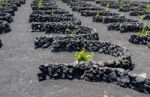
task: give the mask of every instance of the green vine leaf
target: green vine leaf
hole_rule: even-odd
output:
[[[75,57],[78,62],[87,62],[93,58],[94,56],[93,52],[92,54],[87,54],[87,51],[84,49],[80,51],[75,53]]]

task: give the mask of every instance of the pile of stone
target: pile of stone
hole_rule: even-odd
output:
[[[70,24],[69,25],[67,24],[66,24],[62,23],[64,24],[60,23],[52,23],[47,25],[46,26],[46,33],[56,33],[60,34],[58,33],[63,34],[89,34],[93,32],[95,31],[92,29],[92,28],[84,26],[74,25]]]
[[[6,14],[7,13],[7,15],[2,15],[2,16],[9,16],[9,15],[14,16],[15,15],[15,11],[17,11],[18,8],[17,7],[20,7],[22,4],[25,4],[26,0],[7,0],[4,4],[4,1],[1,1],[1,5],[3,6],[0,8],[0,13],[5,13]],[[8,14],[10,14],[8,15]],[[0,15],[1,16],[1,15]],[[11,21],[12,22],[12,21]]]
[[[122,23],[111,23],[107,25],[107,29],[110,30],[120,31],[120,24]]]
[[[144,10],[140,11],[134,10],[136,11],[131,11],[130,14],[130,16],[137,16],[142,15],[146,15],[150,14],[150,12],[148,11],[142,11]]]
[[[126,53],[127,49],[119,45],[115,45],[110,42],[105,42],[93,40],[82,40],[68,39],[64,39],[62,40],[55,40],[52,45],[51,47],[53,52],[67,51],[71,52],[75,51],[79,51],[83,49],[84,47],[87,51],[92,52],[97,52],[110,55],[118,57],[119,56],[121,56],[127,53],[127,51]]]
[[[41,15],[45,14],[49,14],[49,15],[53,13],[54,14],[69,14],[70,12],[60,8],[53,10],[33,10],[33,11],[30,16],[30,17],[35,14],[41,14]]]
[[[146,15],[143,19],[144,20],[150,20],[150,14]]]
[[[139,32],[142,28],[143,30],[144,24],[143,23],[131,22],[129,23],[123,23],[120,28],[120,32],[122,33],[127,32]],[[147,28],[148,29],[149,29],[148,25]]]
[[[0,20],[0,34],[5,33],[7,33],[11,31],[10,24],[9,26],[8,22]]]
[[[74,12],[75,11],[80,12],[82,16],[94,16],[99,12],[100,15],[103,16],[111,16],[120,15],[117,13],[115,13],[108,11],[105,9],[101,7],[98,7],[83,1],[77,2],[76,2],[72,0],[72,1],[69,2],[68,0],[68,3]]]
[[[150,43],[150,36],[148,35],[145,36],[136,34],[132,34],[130,37],[129,42],[133,43],[134,44],[138,44],[147,45],[148,43],[149,41]]]
[[[89,27],[77,25],[74,24],[76,23],[68,22],[58,22],[44,23],[35,22],[31,24],[32,32],[42,32],[44,31],[46,33],[50,33],[65,34],[72,34],[72,32],[75,34],[88,34],[93,32],[95,30]]]
[[[134,21],[133,19],[133,22],[129,22],[128,20],[128,22],[120,23],[112,23],[107,25],[108,30],[114,30],[122,32],[120,33],[131,32],[139,32],[144,26],[144,24],[139,22],[136,22],[136,20]],[[132,20],[131,19],[131,21],[132,21]]]
[[[14,22],[13,21],[12,15],[13,17],[15,15],[15,11],[16,11],[19,9],[16,7],[20,7],[23,3],[24,5],[26,0],[2,0],[4,1],[0,0],[2,1],[0,3],[1,3],[0,12],[0,33],[6,33],[11,31],[10,27],[8,23]]]
[[[49,10],[58,9],[58,6],[57,5],[49,4],[51,3],[46,3],[46,6],[40,7],[42,8],[38,7],[38,6],[37,2],[36,5],[31,5],[33,11],[34,10],[38,10],[36,9],[41,10]]]
[[[33,22],[32,24],[31,22],[31,32],[44,32],[46,28],[46,23],[37,22]]]
[[[0,12],[0,20],[2,20],[6,21],[10,23],[13,21],[12,15],[8,13],[2,12]]]
[[[70,34],[70,32],[74,32],[76,34],[80,33],[81,34],[89,33],[91,30],[91,28],[81,26],[78,25],[81,25],[81,20],[77,18],[74,17],[73,14],[65,10],[60,8],[52,1],[46,0],[44,0],[41,2],[42,4],[41,8],[39,5],[39,1],[35,0],[34,0],[32,4],[31,3],[32,10],[33,10],[31,15],[30,16],[29,21],[31,24],[32,32],[42,32],[49,33],[66,34]],[[86,30],[84,29],[86,28]]]
[[[18,7],[19,7],[23,4],[25,4],[26,0],[10,0],[9,2],[13,3],[11,4],[16,4],[17,6]]]
[[[84,7],[82,6],[78,7],[80,6],[74,6],[73,9],[74,7],[73,11],[81,12],[84,11],[101,11],[105,9],[103,8],[94,6],[90,5],[92,6],[87,7],[89,6]],[[76,9],[75,10],[75,8],[76,8]]]
[[[126,88],[130,88],[136,90],[140,92],[146,93],[150,93],[150,79],[142,77],[136,74],[133,74],[127,70],[126,70],[119,68],[111,68],[104,65],[103,65],[96,63],[91,62],[87,63],[84,63],[80,62],[82,63],[72,64],[48,64],[42,65],[39,67],[40,73],[38,73],[39,82],[47,79],[67,79],[71,80],[76,79],[88,81],[97,82],[102,82],[113,83],[122,87]]]
[[[87,9],[88,10],[93,9],[93,8],[94,6],[91,4],[81,1],[77,3],[77,2],[72,1],[67,3],[67,4],[70,5],[71,9],[72,7],[72,11],[78,11],[79,12]],[[94,9],[97,10],[101,10],[103,9],[99,7],[95,7]],[[81,8],[82,6],[82,10]],[[90,8],[88,8],[88,7],[89,7]]]
[[[106,24],[109,23],[118,23],[131,22],[137,22],[137,20],[132,19],[128,19],[124,17],[126,16],[115,15],[113,16],[94,16],[93,18],[93,22],[98,22]]]
[[[59,64],[50,64],[40,65],[39,70],[40,70],[40,74],[39,72],[38,75],[39,81],[46,80],[47,76],[51,79],[82,79],[90,81],[100,81],[100,79],[95,79],[96,75],[97,77],[100,76],[98,77],[103,76],[104,76],[101,70],[101,72],[98,70],[104,69],[117,70],[116,72],[116,74],[118,70],[122,70],[124,71],[126,70],[124,69],[116,69],[121,67],[121,65],[120,64],[115,66],[115,61],[110,62],[104,61],[106,62],[99,62],[95,63],[90,61],[91,62],[85,62],[87,63],[83,62],[78,63],[62,64],[63,63]],[[91,71],[91,72],[93,76],[89,76],[86,74],[90,73],[89,70],[94,70],[93,72]],[[111,77],[112,76],[108,74],[107,77]],[[114,62],[113,64],[112,66],[112,62]],[[127,69],[126,71],[128,71],[128,67]],[[110,73],[109,71],[108,73]],[[108,66],[110,67],[107,67]]]
[[[43,14],[45,15],[36,14],[32,14],[34,15],[30,15],[29,23],[30,22],[60,22],[71,21],[76,22],[80,21],[80,20],[74,17],[73,18],[73,14],[59,14],[53,15],[49,15]]]
[[[140,7],[133,7],[133,6],[124,6],[124,7],[119,8],[119,10],[120,12],[130,12],[130,14],[132,15],[132,13],[134,14],[134,12],[137,12],[138,11],[139,12],[145,11],[145,9]],[[133,15],[133,16],[135,16]]]
[[[100,16],[115,16],[120,14],[117,13],[113,13],[109,11],[103,10],[99,11],[101,10],[95,11],[97,10],[92,11],[94,10],[85,10],[80,12],[81,14],[81,16],[96,16],[96,15],[98,12]]]
[[[37,37],[35,40],[35,48],[50,48],[54,41],[59,40],[69,39],[80,40],[99,40],[98,33],[92,33],[90,34],[86,34],[74,35],[70,35],[58,36],[54,36],[50,35],[52,36],[47,36]]]
[[[103,0],[98,1],[100,2],[97,1],[97,3],[100,3],[101,5],[101,6],[105,7],[109,4],[108,8],[117,9],[120,7],[118,2],[110,0],[105,0],[107,1]]]

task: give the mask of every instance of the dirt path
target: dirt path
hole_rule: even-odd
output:
[[[74,61],[74,53],[53,53],[48,49],[43,49],[35,50],[34,47],[34,38],[38,36],[43,35],[43,33],[31,33],[30,30],[30,24],[28,23],[29,15],[31,12],[30,3],[31,5],[32,0],[27,0],[26,4],[21,7],[16,13],[16,14],[14,18],[14,22],[11,24],[12,32],[6,34],[0,35],[0,39],[1,38],[4,45],[0,51],[0,97],[102,97],[103,93],[104,90],[107,89],[112,97],[148,97],[149,95],[139,93],[133,90],[121,88],[117,86],[112,84],[102,83],[93,83],[80,81],[56,80],[58,81],[53,80],[49,80],[42,82],[39,83],[36,76],[38,67],[39,65],[44,63],[61,62],[70,62]],[[91,26],[92,27],[96,28],[99,33],[102,40],[106,40],[119,43],[124,43],[122,44],[132,49],[137,49],[136,53],[141,55],[135,60],[140,60],[138,59],[142,58],[141,63],[146,60],[147,60],[148,63],[150,61],[142,56],[144,56],[148,57],[148,50],[146,50],[146,47],[138,47],[131,45],[126,41],[127,39],[126,35],[123,35],[126,37],[124,37],[120,34],[116,32],[107,32],[106,28],[104,25],[100,25],[92,22],[91,18],[85,18],[76,13],[73,13],[82,20],[83,25]],[[96,54],[95,60],[105,60],[110,59],[112,58],[105,55],[99,55],[101,54],[97,55]],[[69,10],[71,10],[69,7],[59,1],[58,0],[58,5],[60,5],[60,7],[65,8]],[[142,64],[142,65],[141,70],[145,71],[150,69],[146,67],[149,64]],[[133,55],[136,56],[138,55]]]

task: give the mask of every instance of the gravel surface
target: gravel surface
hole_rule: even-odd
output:
[[[140,93],[130,89],[125,89],[112,84],[93,82],[87,82],[75,80],[74,81],[62,80],[49,80],[41,82],[38,82],[37,76],[36,76],[39,65],[47,63],[51,63],[55,62],[59,63],[61,62],[65,63],[69,63],[74,61],[74,53],[60,52],[62,53],[53,53],[48,49],[40,49],[34,50],[34,39],[35,37],[44,35],[44,33],[30,33],[30,24],[28,23],[29,15],[31,12],[30,3],[31,5],[32,0],[27,0],[26,4],[21,7],[16,13],[13,24],[11,23],[12,32],[6,34],[0,35],[0,39],[3,41],[3,46],[0,50],[0,89],[1,87],[0,93],[0,97],[103,97],[103,90],[107,90],[109,94],[109,97],[150,97],[150,95]],[[75,17],[81,18],[83,25],[88,26],[95,28],[99,32],[99,36],[101,40],[108,41],[121,44],[127,47],[131,53],[133,60],[136,64],[135,67],[134,72],[138,73],[142,73],[146,72],[148,76],[150,73],[150,50],[145,46],[134,45],[129,43],[128,40],[130,34],[128,33],[121,34],[121,33],[113,31],[107,31],[106,25],[101,24],[97,23],[93,23],[91,17],[85,18],[86,17],[81,17],[79,13],[74,12]],[[100,54],[96,54],[94,58],[95,61],[106,60],[114,59],[115,58],[107,55]],[[66,10],[71,11],[71,9],[65,4],[58,0],[58,5]]]

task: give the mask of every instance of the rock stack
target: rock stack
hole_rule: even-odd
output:
[[[67,79],[71,80],[76,79],[88,81],[97,82],[102,82],[113,83],[122,87],[126,88],[130,88],[136,90],[140,92],[146,93],[150,93],[150,79],[141,77],[136,74],[133,74],[129,72],[126,70],[119,68],[115,68],[105,67],[105,65],[103,65],[96,63],[88,62],[90,63],[86,63],[68,64],[50,64],[42,65],[39,67],[40,73],[38,73],[39,82],[47,79]]]
[[[9,23],[13,22],[13,18],[11,18],[15,15],[15,11],[19,10],[18,9],[18,7],[20,7],[23,3],[24,5],[26,0],[4,0],[6,1],[1,1],[1,6],[3,7],[0,7],[0,34],[10,32],[11,30],[10,25],[9,27]]]
[[[148,43],[149,41],[150,43],[150,36],[144,36],[136,34],[134,34],[130,36],[129,42],[130,42],[134,44],[138,44],[147,45]]]

